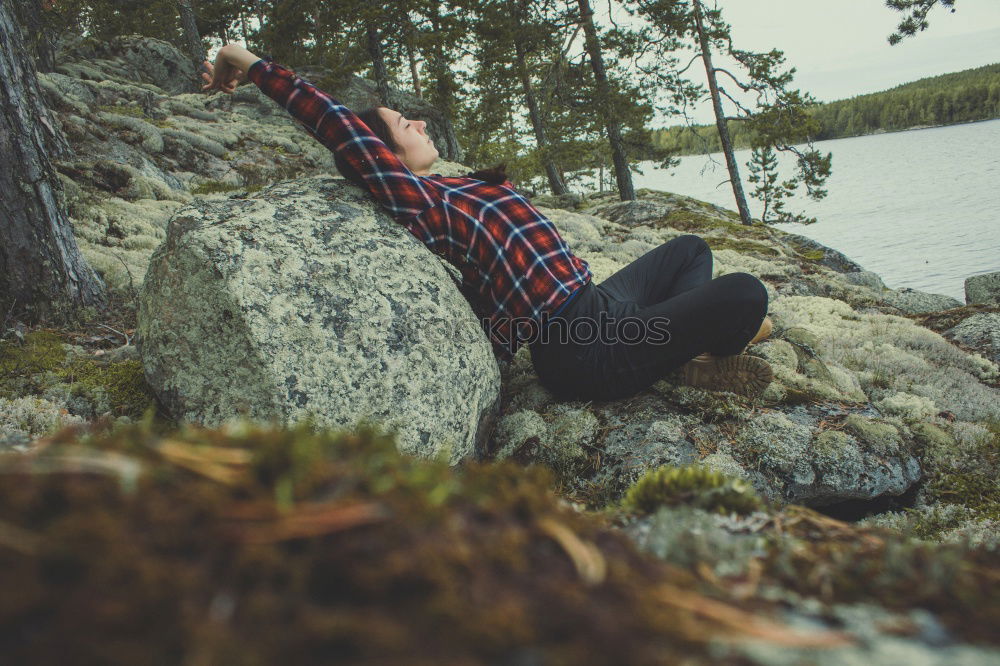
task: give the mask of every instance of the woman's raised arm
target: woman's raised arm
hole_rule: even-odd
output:
[[[214,77],[209,85],[231,93],[235,86],[233,79],[234,72],[242,72],[268,96],[272,98],[297,120],[321,143],[332,151],[340,153],[361,178],[375,198],[399,220],[419,214],[440,202],[439,195],[410,170],[351,110],[280,64],[261,59],[238,45],[230,44],[221,49],[217,58]],[[233,68],[219,73],[220,66]]]

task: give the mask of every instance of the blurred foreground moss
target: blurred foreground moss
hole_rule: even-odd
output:
[[[71,655],[74,663],[225,663],[480,664],[513,663],[580,664],[739,662],[707,658],[712,636],[759,634],[779,643],[836,644],[844,639],[819,632],[803,637],[753,612],[704,596],[696,577],[643,554],[623,535],[590,516],[565,507],[549,490],[551,473],[539,466],[470,463],[455,470],[443,460],[421,460],[397,453],[393,438],[362,422],[354,432],[314,432],[308,423],[289,430],[242,425],[215,430],[190,427],[160,437],[144,422],[102,432],[65,430],[37,443],[30,454],[0,456],[0,645],[10,663],[48,664]]]

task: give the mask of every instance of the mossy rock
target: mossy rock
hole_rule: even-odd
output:
[[[751,349],[752,355],[758,356],[768,361],[772,366],[779,365],[790,369],[794,371],[798,369],[799,363],[798,353],[792,344],[784,340],[780,339],[774,338],[755,345]]]
[[[155,408],[155,397],[146,382],[141,362],[133,359],[114,362],[103,362],[100,358],[82,354],[79,350],[70,355],[66,349],[80,350],[66,344],[63,336],[53,331],[41,330],[28,333],[23,344],[6,341],[0,343],[0,397],[11,399],[28,395],[47,395],[67,400],[70,407],[77,406],[81,415],[94,418],[108,411],[115,417],[139,418],[150,408]]]
[[[648,472],[629,489],[622,501],[623,509],[643,513],[651,513],[663,506],[685,505],[717,513],[746,515],[762,508],[764,504],[748,482],[699,465],[685,466],[663,466]]]
[[[963,451],[961,456],[948,456],[949,444],[925,424],[914,434],[919,438],[926,438],[930,432],[936,439],[931,441],[943,447],[926,457],[929,469],[927,487],[929,496],[934,500],[962,505],[974,511],[978,517],[1000,521],[1000,421],[993,420],[983,423],[991,434],[969,450]],[[972,466],[963,461],[975,461]]]
[[[190,189],[191,194],[198,195],[202,195],[249,189],[244,186],[216,181],[205,181],[195,186]],[[260,189],[259,185],[256,189]]]
[[[90,360],[81,360],[73,363],[60,373],[67,381],[79,384],[85,392],[94,395],[102,393],[106,395],[109,405],[115,416],[141,417],[148,408],[155,408],[155,398],[146,381],[141,362],[133,359],[103,364]]]
[[[840,457],[842,451],[851,444],[851,439],[846,433],[836,430],[825,430],[816,434],[812,441],[811,448],[817,457],[833,459]]]
[[[858,414],[853,413],[848,415],[844,422],[845,428],[877,453],[889,455],[897,454],[902,443],[902,438],[896,426],[885,422],[872,419]]]
[[[802,386],[784,386],[785,390],[785,394],[781,401],[783,404],[792,405],[811,404],[820,403],[832,399],[829,392],[818,390],[814,384],[809,383]]]
[[[744,225],[738,221],[732,221],[720,218],[718,214],[713,212],[693,210],[689,208],[677,208],[660,220],[655,226],[666,227],[688,232],[701,233],[712,230],[717,230],[738,238],[751,238],[761,240],[770,240],[771,232],[764,224]]]
[[[555,416],[549,425],[549,445],[542,448],[542,459],[556,474],[559,479],[569,481],[576,478],[589,457],[583,445],[589,444],[593,439],[599,426],[598,418],[588,409],[571,409]]]
[[[137,105],[131,104],[127,105],[109,105],[97,106],[94,111],[100,111],[133,117],[148,120],[149,117],[142,108]]]
[[[927,422],[921,422],[910,425],[910,428],[916,442],[924,452],[946,452],[952,450],[956,444],[954,437],[949,434],[946,430],[935,424]]]
[[[744,420],[748,414],[748,407],[752,401],[740,395],[728,392],[703,390],[699,388],[683,385],[678,371],[674,371],[652,385],[651,389],[684,412],[696,415],[702,420],[708,423],[730,420]]]
[[[0,341],[0,397],[12,399],[25,395],[38,393],[45,388],[44,376],[48,373],[54,373],[62,367],[66,358],[66,353],[61,336],[50,330],[40,330],[28,333],[22,344],[15,341]]]
[[[784,339],[795,347],[798,353],[805,352],[811,356],[817,356],[820,343],[819,337],[811,331],[803,327],[794,326],[783,330],[780,335],[780,339]]]
[[[763,255],[772,257],[781,256],[781,253],[773,247],[766,244],[745,239],[735,239],[727,237],[705,237],[706,241],[712,250],[731,250],[742,253]]]

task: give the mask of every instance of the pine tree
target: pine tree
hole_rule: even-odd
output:
[[[886,0],[885,5],[897,11],[908,12],[898,26],[896,31],[889,36],[887,40],[890,45],[895,45],[908,36],[913,36],[919,31],[925,30],[929,25],[926,19],[927,14],[935,5],[939,4],[950,9],[954,13],[955,0]]]
[[[625,3],[627,11],[647,19],[652,33],[650,41],[659,45],[657,51],[660,58],[651,67],[659,80],[666,84],[667,90],[686,117],[686,107],[700,96],[694,83],[684,76],[699,58],[705,71],[716,124],[717,142],[706,142],[706,149],[718,145],[724,153],[736,204],[744,225],[752,224],[734,153],[733,131],[739,131],[754,148],[776,150],[796,155],[798,176],[785,182],[805,185],[809,197],[820,198],[826,194],[821,187],[831,170],[832,154],[824,156],[814,149],[811,142],[820,128],[807,111],[816,103],[807,93],[789,88],[795,70],[780,71],[785,56],[776,49],[763,53],[737,49],[733,44],[730,26],[723,21],[720,9],[707,9],[701,0],[629,0]],[[723,53],[737,61],[743,70],[739,76],[713,63],[712,56],[716,53]],[[673,53],[684,46],[696,54],[682,69],[675,69]],[[739,98],[739,94],[756,95],[755,105],[749,106]],[[736,110],[734,116],[726,115],[723,101]],[[799,149],[795,144],[801,142],[808,143],[805,150]],[[734,86],[740,93],[729,93],[728,85]]]
[[[615,175],[620,198],[624,201],[636,199],[633,183],[619,123],[611,109],[612,92],[604,62],[601,45],[593,19],[593,13],[589,0],[578,0],[579,8],[579,20],[586,36],[586,47],[596,84],[598,95],[596,107],[597,112],[604,122],[614,164]]]

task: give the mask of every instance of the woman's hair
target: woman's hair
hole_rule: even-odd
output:
[[[378,111],[378,107],[371,107],[356,114],[372,132],[382,140],[391,151],[398,153],[399,147],[392,135],[389,125]],[[468,173],[465,177],[481,180],[491,184],[503,184],[508,178],[506,171],[506,164],[502,163],[491,168]],[[365,184],[354,170],[346,161],[339,152],[334,152],[335,166],[343,177],[365,189]]]

